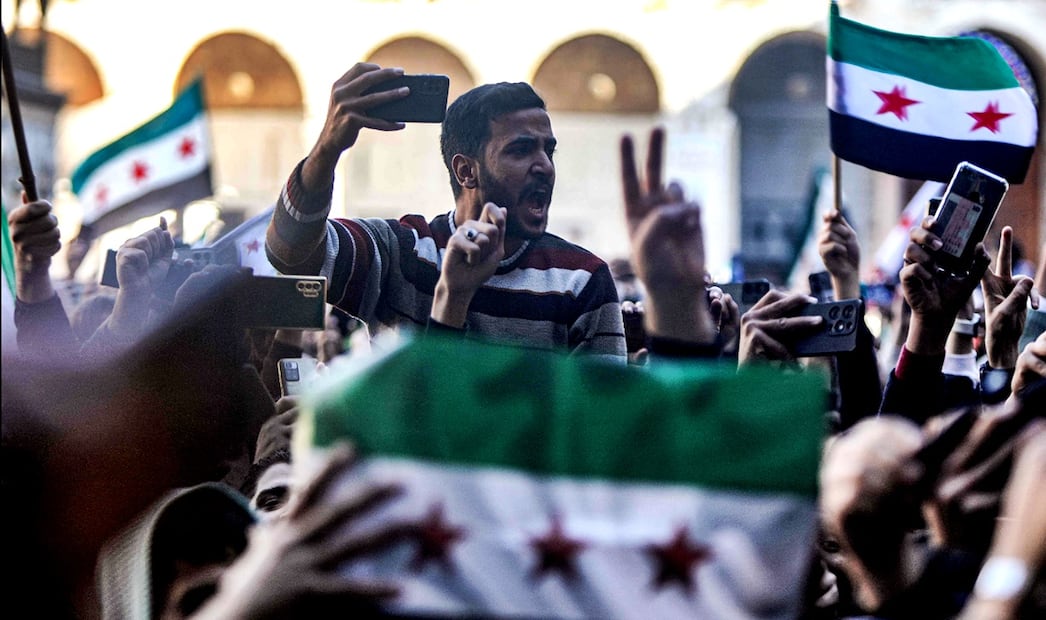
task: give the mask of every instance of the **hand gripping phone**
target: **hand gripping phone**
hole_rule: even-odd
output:
[[[863,320],[862,302],[859,298],[832,302],[810,304],[800,312],[798,316],[821,316],[825,320],[815,332],[807,333],[792,345],[791,352],[797,357],[824,356],[853,351],[856,347],[858,322]]]
[[[938,267],[954,274],[966,274],[973,265],[976,245],[983,240],[991,225],[1008,188],[1007,180],[966,161],[959,163],[945,192],[930,230],[942,240],[943,246],[933,254]]]
[[[414,122],[441,123],[446,112],[449,89],[449,77],[445,75],[429,74],[418,74],[416,75],[405,75],[387,80],[368,89],[362,93],[364,95],[391,90],[406,86],[411,90],[406,97],[367,109],[367,116],[397,122]]]
[[[317,360],[313,358],[284,358],[279,360],[278,371],[282,396],[298,395],[304,392],[317,375]]]
[[[765,279],[758,279],[754,280],[747,280],[739,282],[731,282],[711,285],[721,289],[724,294],[729,294],[738,306],[739,316],[744,314],[765,295],[769,292],[771,286],[769,281]]]

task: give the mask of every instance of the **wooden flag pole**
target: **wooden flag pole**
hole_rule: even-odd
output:
[[[833,153],[832,160],[833,192],[833,199],[835,211],[842,212],[842,200],[841,177],[840,173],[841,169],[841,162],[838,156]]]
[[[29,202],[38,201],[38,195],[35,178],[29,156],[17,95],[17,91],[10,56],[10,52],[7,35],[0,23],[0,35],[2,35],[2,65],[4,92],[6,94],[21,172],[19,180],[23,187]]]

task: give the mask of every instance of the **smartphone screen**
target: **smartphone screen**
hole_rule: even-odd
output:
[[[962,273],[969,270],[974,260],[974,250],[977,244],[983,240],[994,219],[1008,187],[1006,180],[967,162],[960,162],[949,184],[939,208],[934,215],[935,220],[930,230],[941,239],[943,246],[934,256],[938,266],[953,273]]]

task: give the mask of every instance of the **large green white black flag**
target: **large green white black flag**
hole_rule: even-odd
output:
[[[165,210],[184,207],[189,202],[212,195],[211,174],[211,148],[201,79],[196,80],[179,95],[169,108],[136,129],[94,152],[81,163],[72,175],[72,189],[77,195],[83,208],[83,223],[97,235]]]
[[[350,438],[364,458],[345,486],[365,480],[396,480],[407,492],[372,519],[416,521],[418,535],[381,557],[346,569],[357,577],[395,579],[404,589],[394,604],[395,612],[426,615],[564,618],[795,618],[814,540],[816,479],[822,433],[823,377],[714,365],[663,365],[647,372],[549,353],[427,338],[406,345],[365,366],[333,373],[308,397],[295,444],[297,462],[339,438]]]

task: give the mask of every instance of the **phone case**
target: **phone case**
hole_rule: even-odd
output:
[[[952,273],[958,274],[967,272],[973,264],[975,246],[984,239],[997,213],[1008,187],[1007,180],[968,162],[961,162],[957,167],[936,213],[936,219],[930,230],[943,241],[943,247],[934,253],[934,259],[938,266]]]
[[[794,355],[800,357],[822,356],[853,351],[856,347],[858,321],[862,320],[862,302],[859,298],[825,303],[810,304],[801,312],[799,316],[823,316],[824,322],[819,330],[796,341],[791,348]]]
[[[429,74],[406,75],[383,82],[364,91],[363,95],[395,89],[405,86],[410,87],[410,93],[407,97],[371,108],[367,112],[367,116],[397,122],[416,122],[441,123],[445,115],[449,90],[449,77],[445,75]]]
[[[747,280],[741,282],[731,282],[712,285],[720,288],[724,294],[729,294],[738,306],[739,314],[744,314],[765,295],[768,293],[771,287],[769,280],[763,279]]]
[[[278,368],[281,390],[284,396],[301,394],[315,377],[317,360],[311,358],[284,358],[279,361]]]

